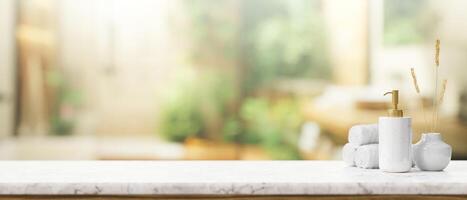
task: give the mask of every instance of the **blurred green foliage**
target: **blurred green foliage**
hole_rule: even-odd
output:
[[[300,127],[303,121],[302,116],[301,117],[298,103],[292,99],[281,99],[275,102],[272,102],[264,98],[249,98],[245,100],[240,112],[240,118],[244,123],[244,134],[241,135],[240,142],[248,144],[259,144],[265,148],[274,159],[300,159],[300,155],[297,148],[297,144]]]
[[[172,141],[182,142],[188,137],[192,136],[196,136],[200,134],[203,128],[203,120],[198,106],[197,105],[199,101],[193,93],[189,94],[185,93],[178,98],[164,105],[162,113],[162,120],[161,125],[162,135],[166,138]]]
[[[384,44],[389,45],[403,45],[420,44],[430,38],[438,22],[438,18],[437,17],[429,6],[430,0],[413,0],[409,1],[403,0],[384,0],[384,32],[383,36]]]
[[[294,99],[288,98],[275,99],[264,96],[257,96],[256,92],[280,79],[310,78],[330,79],[329,60],[327,56],[326,40],[321,9],[321,0],[205,0],[195,1],[187,0],[183,3],[193,31],[189,35],[192,43],[190,57],[194,69],[190,76],[181,79],[181,86],[175,89],[171,99],[163,107],[161,124],[163,136],[174,141],[182,141],[191,136],[248,144],[260,145],[275,159],[300,159],[296,144],[300,126],[303,121],[299,105]],[[227,66],[219,66],[212,63],[231,63],[236,69],[225,70]],[[222,136],[218,138],[212,136],[212,130],[218,130],[215,134]],[[212,128],[216,122],[220,128]]]
[[[247,90],[255,90],[255,88],[268,84],[275,80],[282,78],[301,78],[330,79],[330,64],[327,56],[326,33],[324,26],[324,22],[321,10],[321,1],[317,0],[297,0],[293,1],[275,0],[254,0],[252,1],[244,1],[245,7],[244,15],[246,21],[242,32],[245,36],[245,46],[244,50],[248,56],[246,63],[249,67],[249,75],[246,80]],[[263,8],[259,10],[256,8]]]
[[[226,14],[232,9],[233,1],[229,0],[200,0],[202,1],[185,0],[183,2],[186,8],[185,11],[187,12],[192,27],[190,34],[193,43],[191,51],[191,59],[195,61],[210,59],[214,56],[222,52],[222,57],[226,58],[235,59],[237,51],[237,45],[235,42],[238,32],[238,27],[234,25],[235,19]]]
[[[170,98],[164,104],[161,117],[162,117],[161,123],[162,135],[169,140],[181,142],[187,138],[193,136],[211,139],[206,130],[210,123],[206,116],[212,114],[220,120],[219,122],[222,123],[229,117],[228,110],[228,104],[233,101],[236,95],[232,85],[232,81],[220,75],[218,71],[212,71],[198,76],[188,75],[192,78],[181,77],[179,82],[180,84],[176,89],[171,91]]]
[[[63,136],[72,134],[76,123],[76,116],[78,107],[82,104],[82,93],[78,90],[72,87],[71,85],[64,76],[58,69],[54,68],[54,70],[49,71],[46,76],[46,80],[49,87],[54,91],[55,103],[52,104],[50,121],[49,122],[51,130],[50,133],[54,135],[58,135]]]
[[[229,105],[237,96],[231,81],[216,72],[212,72],[201,75],[195,75],[181,76],[178,88],[171,91],[170,97],[163,107],[161,125],[162,135],[166,138],[172,141],[182,142],[189,137],[197,137],[211,139],[206,133],[207,127],[209,123],[204,115],[208,112],[215,112],[221,120],[219,121],[222,125],[222,130],[217,134],[221,135],[223,141],[237,142],[245,144],[257,144],[261,146],[275,159],[300,159],[296,144],[303,119],[300,113],[299,104],[294,99],[288,98],[283,98],[273,101],[264,97],[250,97],[241,102],[240,113],[229,112]]]

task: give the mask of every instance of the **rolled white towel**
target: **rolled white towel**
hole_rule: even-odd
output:
[[[344,145],[342,149],[342,156],[343,160],[346,164],[348,166],[355,166],[355,154],[359,146],[352,144],[348,143]]]
[[[376,124],[366,124],[364,125],[356,125],[350,128],[348,137],[349,143],[351,143],[357,145],[375,144],[378,143],[378,125]]]
[[[355,154],[355,163],[357,167],[361,168],[370,169],[379,168],[378,146],[378,145],[379,144],[371,144],[367,145],[359,146]]]

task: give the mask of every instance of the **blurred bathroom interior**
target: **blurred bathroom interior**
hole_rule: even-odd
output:
[[[444,101],[439,110],[438,129],[444,140],[453,147],[453,159],[467,159],[467,18],[467,0],[436,0],[227,0],[96,0],[90,1],[62,0],[0,0],[0,159],[11,160],[304,160],[325,160],[340,159],[341,146],[347,142],[347,131],[353,124],[376,123],[379,116],[385,115],[390,98],[382,96],[385,92],[397,87],[401,92],[401,106],[413,119],[414,142],[419,140],[421,133],[430,131],[434,82],[434,40],[441,39],[440,77],[449,81]],[[415,93],[410,71],[414,67],[422,94]]]

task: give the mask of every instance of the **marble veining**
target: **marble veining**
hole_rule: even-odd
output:
[[[298,195],[323,195],[330,194],[334,195],[355,194],[367,195],[372,194],[426,194],[463,195],[467,194],[467,161],[452,161],[444,171],[436,172],[430,172],[420,171],[414,168],[409,173],[384,173],[376,169],[363,169],[348,167],[341,161],[1,161],[0,166],[0,195],[125,195]]]

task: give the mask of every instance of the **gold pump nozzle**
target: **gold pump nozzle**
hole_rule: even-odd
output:
[[[397,90],[392,90],[391,92],[387,92],[383,95],[386,96],[388,94],[392,94],[392,101],[393,109],[390,109],[388,110],[389,116],[394,117],[403,117],[403,111],[399,109],[398,109],[399,91]]]

